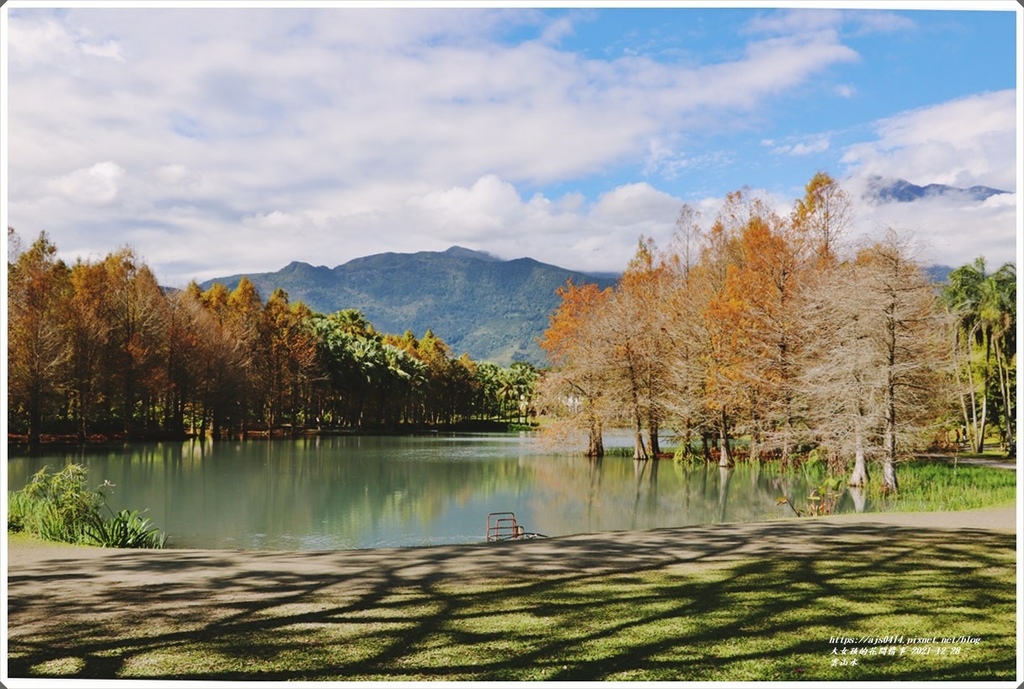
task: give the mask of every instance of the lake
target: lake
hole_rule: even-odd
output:
[[[814,484],[800,476],[780,476],[756,465],[742,464],[729,471],[707,464],[678,463],[668,460],[637,462],[625,456],[591,460],[580,455],[551,453],[532,433],[492,435],[316,436],[289,440],[207,441],[131,444],[122,448],[49,450],[30,456],[11,453],[8,460],[8,488],[17,491],[45,464],[54,469],[75,461],[88,467],[91,488],[107,480],[115,485],[108,499],[112,509],[139,509],[168,535],[168,548],[325,550],[483,542],[488,513],[511,511],[527,531],[550,536],[589,532],[670,527],[733,521],[752,521],[791,516],[790,508],[776,504],[782,494],[804,502]]]

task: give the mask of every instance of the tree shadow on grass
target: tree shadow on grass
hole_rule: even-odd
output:
[[[324,553],[281,553],[104,551],[102,557],[46,559],[9,569],[9,676],[205,680],[728,680],[1010,680],[1015,673],[1015,535],[979,530],[942,531],[804,520],[606,534],[600,539],[574,538],[469,546]],[[902,643],[861,643],[861,637],[905,637]],[[933,643],[907,644],[910,637],[936,637]],[[952,643],[955,636],[977,638],[979,643]],[[892,647],[895,656],[870,652]]]

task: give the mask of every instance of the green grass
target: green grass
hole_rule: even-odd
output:
[[[959,463],[945,458],[916,460],[897,464],[899,491],[894,494],[883,494],[880,483],[880,469],[874,465],[868,469],[871,477],[864,491],[867,501],[866,510],[873,512],[920,512],[955,511],[1013,506],[1016,502],[1017,472],[1005,469]],[[845,485],[845,477],[830,476],[825,462],[808,462],[789,470],[803,476],[809,487],[819,495],[827,495],[846,505],[845,509],[852,509],[852,503],[845,499],[845,493],[851,490]],[[809,503],[806,495],[792,495],[797,510],[806,510]],[[778,472],[783,472],[777,462],[761,465]]]
[[[868,484],[868,497],[885,511],[952,511],[1006,506],[1016,504],[1016,472],[1002,469],[961,464],[954,465],[951,461],[916,461],[899,465],[897,471],[899,486],[898,495],[894,498],[881,496],[877,481]]]
[[[700,566],[661,564],[609,575],[508,576],[495,582],[440,575],[414,583],[385,576],[368,591],[352,591],[343,580],[308,582],[285,574],[246,578],[252,594],[225,606],[196,610],[183,601],[187,592],[167,592],[159,616],[138,611],[100,620],[66,614],[70,602],[57,603],[66,615],[30,633],[20,632],[14,617],[9,642],[9,673],[11,677],[146,678],[190,680],[479,681],[545,680],[714,681],[780,681],[1013,680],[1016,661],[1015,535],[976,531],[954,539],[948,533],[901,530],[897,535],[877,527],[851,526],[825,550],[827,557],[789,557],[781,555]],[[833,637],[904,637],[902,644],[846,643],[832,642]],[[940,642],[949,637],[971,637],[979,643]],[[936,637],[935,643],[909,644],[911,637]],[[882,648],[896,648],[896,655],[869,653]]]

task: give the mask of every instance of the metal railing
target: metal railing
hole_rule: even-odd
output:
[[[487,514],[486,537],[487,542],[509,540],[520,540],[525,538],[525,528],[519,525],[513,512],[495,512]]]

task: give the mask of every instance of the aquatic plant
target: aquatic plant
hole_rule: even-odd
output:
[[[15,532],[24,531],[44,540],[118,548],[163,548],[167,536],[157,530],[148,518],[141,517],[137,511],[122,510],[114,514],[107,503],[106,490],[114,486],[105,480],[96,490],[89,490],[87,483],[88,477],[86,468],[77,464],[69,464],[56,473],[46,466],[36,473],[22,490],[8,493],[8,529]],[[103,516],[104,509],[111,517]]]

